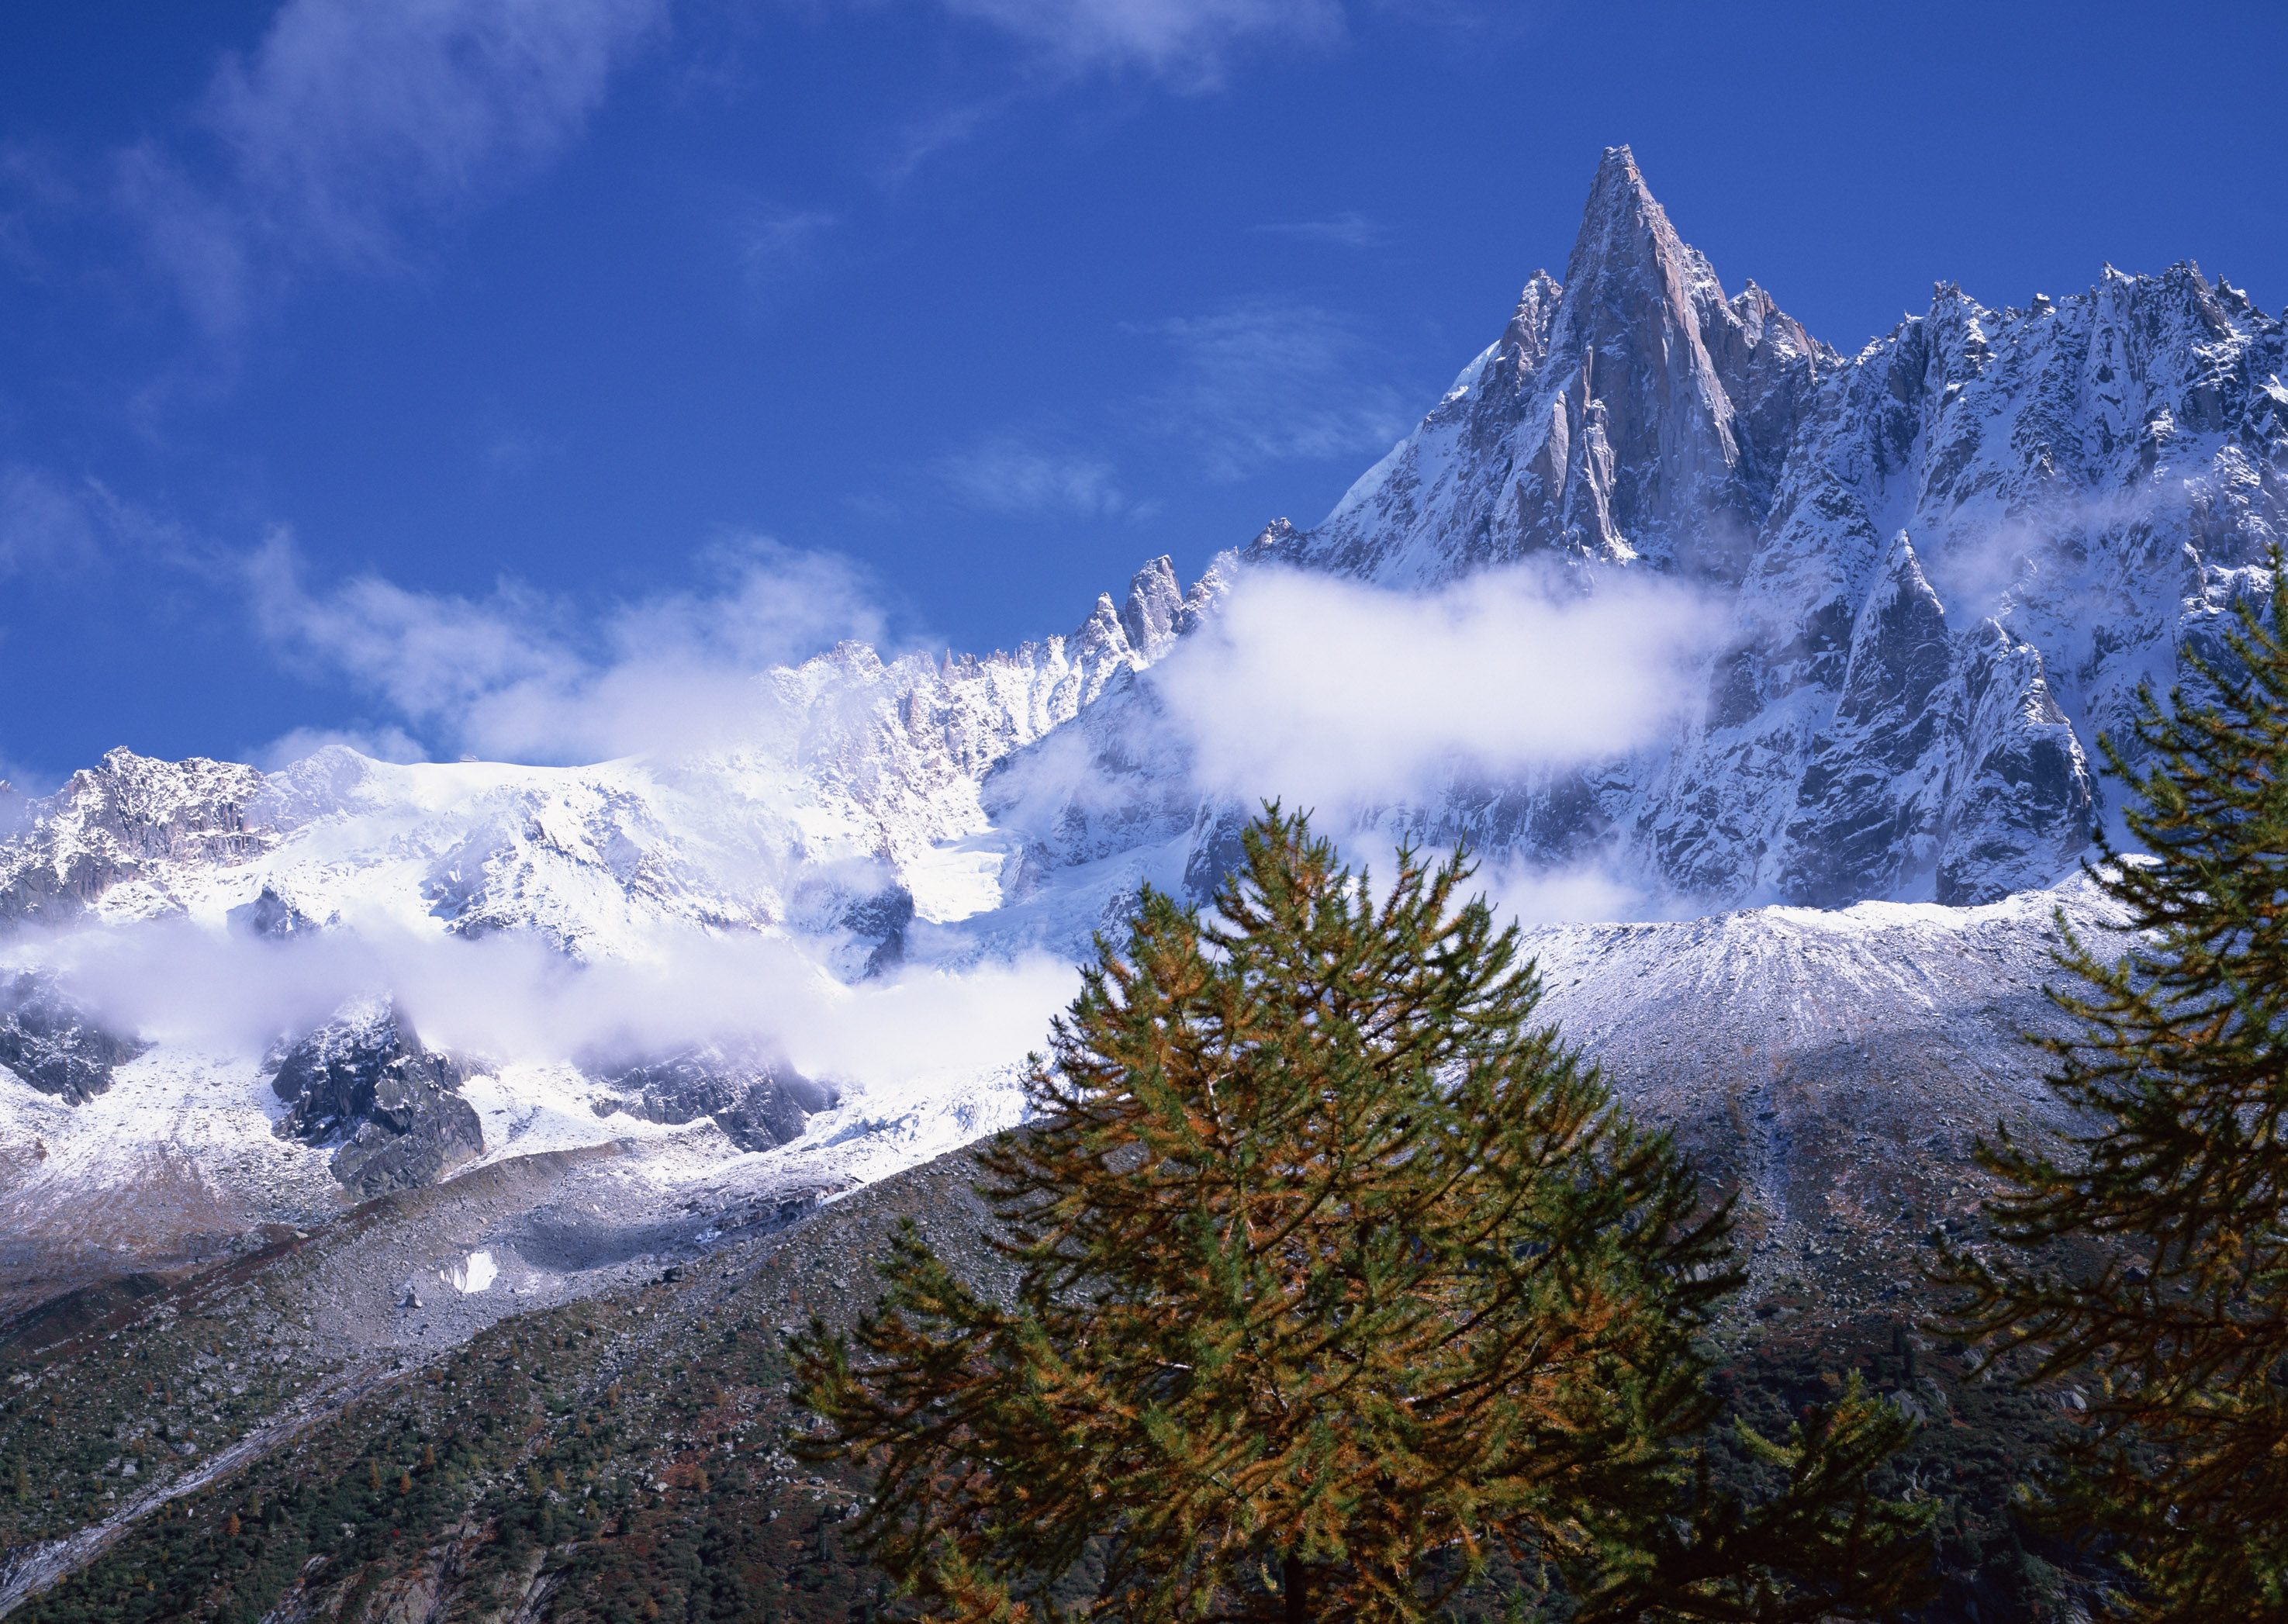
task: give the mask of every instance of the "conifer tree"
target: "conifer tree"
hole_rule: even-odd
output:
[[[2088,872],[2122,912],[2126,953],[2098,954],[2064,926],[2058,962],[2079,984],[2048,994],[2077,1030],[2044,1043],[2056,1059],[2049,1085],[2088,1128],[2045,1145],[2001,1131],[1980,1157],[2009,1187],[1988,1209],[1993,1234],[2010,1249],[1950,1248],[1944,1276],[1969,1288],[1957,1322],[1995,1356],[2022,1354],[2030,1382],[2082,1374],[2096,1390],[2086,1427],[2067,1445],[2044,1509],[2062,1528],[2101,1537],[2117,1549],[2133,1581],[2124,1606],[2153,1622],[2288,1620],[2288,586],[2276,552],[2268,626],[2243,604],[2228,662],[2195,662],[2201,693],[2173,689],[2165,709],[2146,688],[2133,731],[2149,764],[2140,771],[2103,740],[2110,772],[2137,799],[2124,814],[2146,858],[2105,857]]]
[[[981,1157],[1020,1282],[1001,1298],[968,1286],[909,1227],[884,1270],[889,1289],[851,1349],[817,1322],[799,1346],[799,1380],[823,1427],[805,1453],[870,1465],[878,1480],[860,1538],[936,1619],[981,1624],[1055,1619],[1415,1624],[1497,1569],[1531,1599],[1554,1576],[1583,1618],[1801,1619],[1870,1616],[1904,1591],[1927,1557],[1916,1512],[1877,1499],[1868,1477],[1908,1430],[1898,1411],[1856,1389],[1784,1446],[1751,1439],[1770,1468],[1771,1493],[1755,1506],[1720,1494],[1684,1443],[1712,1420],[1695,1337],[1741,1276],[1729,1265],[1729,1209],[1711,1209],[1669,1138],[1634,1126],[1553,1028],[1531,1026],[1540,982],[1482,900],[1458,902],[1467,863],[1428,867],[1408,850],[1379,901],[1305,821],[1271,809],[1244,834],[1245,860],[1206,918],[1148,890],[1120,952],[1105,943],[1028,1084],[1037,1123]]]

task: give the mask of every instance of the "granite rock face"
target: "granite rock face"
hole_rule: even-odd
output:
[[[2137,277],[2109,268],[2087,292],[1995,312],[1942,283],[1928,309],[1847,359],[1812,339],[1752,283],[1728,298],[1708,262],[1680,240],[1625,147],[1604,154],[1563,283],[1537,273],[1504,333],[1409,436],[1312,529],[1275,525],[1244,557],[1394,585],[1444,584],[1500,566],[1545,559],[1588,590],[1624,572],[1649,569],[1693,583],[1728,627],[1672,741],[1546,780],[1466,786],[1397,820],[1422,833],[1554,863],[1595,861],[1680,907],[1897,899],[1979,903],[2069,873],[2105,816],[2089,768],[2101,732],[2123,741],[2141,680],[2165,686],[2188,670],[2181,651],[2213,647],[2233,602],[2261,592],[2268,548],[2288,534],[2288,327],[2189,263]]]
[[[147,1044],[107,1030],[91,1013],[66,994],[52,976],[26,972],[0,977],[0,1064],[31,1087],[75,1106],[109,1089],[115,1068],[144,1053]]]
[[[1311,566],[1396,584],[1431,584],[1545,553],[1616,563],[1644,560],[1691,575],[1736,582],[1821,378],[1838,360],[1752,283],[1728,299],[1708,261],[1682,242],[1646,187],[1626,147],[1604,154],[1561,284],[1540,270],[1529,281],[1503,336],[1471,364],[1417,432],[1359,481],[1325,523],[1274,543],[1276,552]]]
[[[592,1107],[600,1117],[623,1113],[644,1121],[677,1126],[709,1116],[740,1151],[764,1151],[799,1137],[809,1115],[831,1108],[838,1101],[835,1090],[793,1070],[783,1062],[708,1044],[643,1063],[594,1067],[611,1096]]]
[[[273,1081],[274,1092],[290,1107],[275,1132],[315,1145],[334,1145],[330,1168],[342,1186],[363,1197],[430,1184],[485,1152],[481,1122],[474,1109],[458,1093],[465,1073],[458,1061],[427,1050],[402,1012],[385,1001],[368,1001],[346,1010],[287,1048]]]

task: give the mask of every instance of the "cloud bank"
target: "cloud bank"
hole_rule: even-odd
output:
[[[503,935],[473,940],[374,928],[333,930],[278,944],[173,919],[12,943],[7,959],[60,970],[73,992],[115,1028],[208,1054],[258,1056],[282,1036],[309,1031],[352,998],[385,991],[407,1009],[425,1042],[493,1063],[624,1059],[667,1054],[700,1041],[759,1044],[812,1076],[881,1086],[922,1073],[983,1071],[1021,1057],[1043,1041],[1050,1018],[1077,990],[1073,967],[1040,956],[970,969],[957,977],[931,970],[846,986],[786,939],[681,935],[662,939],[648,959],[574,966],[535,940]]]
[[[1154,681],[1204,792],[1351,810],[1427,799],[1454,773],[1507,780],[1621,756],[1664,737],[1697,695],[1689,673],[1723,633],[1718,608],[1669,579],[1633,574],[1608,575],[1591,594],[1558,574],[1521,569],[1483,574],[1432,594],[1412,595],[1319,574],[1267,571],[1243,578],[1217,617],[1155,669]]]

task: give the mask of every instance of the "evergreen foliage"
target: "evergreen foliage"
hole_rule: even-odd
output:
[[[1752,1438],[1770,1492],[1752,1504],[1719,1490],[1688,1443],[1715,1415],[1696,1339],[1742,1276],[1730,1265],[1729,1209],[1712,1210],[1669,1138],[1634,1126],[1553,1029],[1531,1026],[1540,982],[1482,899],[1459,902],[1465,861],[1430,867],[1408,851],[1379,901],[1305,822],[1271,809],[1245,833],[1245,860],[1205,919],[1148,889],[1120,952],[1105,943],[1028,1084],[1037,1122],[982,1158],[1021,1283],[999,1301],[972,1289],[909,1228],[886,1266],[885,1307],[860,1325],[860,1358],[816,1322],[798,1354],[806,1399],[823,1422],[806,1451],[874,1469],[877,1497],[858,1536],[933,1618],[997,1624],[1056,1617],[1222,1621],[1336,1618],[1414,1624],[1495,1573],[1526,1609],[1557,1593],[1570,1617],[1802,1620],[1873,1615],[1905,1595],[1927,1557],[1918,1511],[1876,1497],[1869,1477],[1911,1425],[1854,1383],[1781,1445]]]
[[[2057,1524],[2115,1542],[2133,1583],[2126,1608],[2149,1621],[2288,1620],[2288,590],[2276,553],[2268,626],[2243,604],[2228,662],[2200,663],[2201,695],[2173,690],[2165,710],[2147,689],[2133,731],[2150,766],[2139,772],[2105,741],[2110,771],[2138,799],[2125,818],[2150,860],[2107,858],[2091,875],[2125,910],[2128,951],[2115,961],[2068,933],[2057,960],[2080,984],[2049,996],[2079,1025],[2076,1034],[2045,1044],[2057,1058],[2049,1086],[2092,1127],[2047,1147],[2001,1132],[1980,1157],[2010,1188],[1987,1212],[2008,1253],[1949,1248],[1943,1277],[1968,1288],[1958,1322],[1998,1356],[2022,1351],[2035,1382],[2088,1371],[2097,1390],[2085,1431],[2066,1449],[2046,1509]]]

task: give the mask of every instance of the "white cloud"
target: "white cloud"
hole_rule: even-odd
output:
[[[505,424],[489,424],[482,433],[477,454],[478,461],[488,473],[504,479],[523,476],[544,463],[561,460],[568,448],[560,438]]]
[[[1243,576],[1219,615],[1155,669],[1154,680],[1203,789],[1248,800],[1272,796],[1336,815],[1381,806],[1422,804],[1456,772],[1507,780],[1625,755],[1666,734],[1697,690],[1688,673],[1720,637],[1724,622],[1712,606],[1664,577],[1609,575],[1590,594],[1559,576],[1515,569],[1482,574],[1434,594],[1409,595],[1322,575],[1267,571]]]
[[[988,440],[965,452],[939,459],[933,468],[940,479],[968,504],[985,511],[1019,517],[1135,518],[1148,512],[1150,507],[1126,495],[1116,484],[1116,471],[1108,462],[1089,456],[1045,451],[1010,435]]]
[[[116,155],[116,194],[143,230],[151,256],[174,276],[193,314],[213,333],[242,326],[258,291],[299,264],[331,263],[370,270],[395,266],[403,257],[401,226],[410,217],[455,211],[544,165],[575,137],[602,98],[613,73],[665,19],[665,0],[287,0],[252,52],[225,56],[207,89],[195,122],[213,143],[215,162],[204,164],[150,141]]]
[[[385,725],[376,728],[297,728],[252,752],[251,764],[266,772],[276,771],[334,745],[347,748],[370,759],[393,763],[420,763],[429,759],[425,748],[399,727]]]
[[[1384,451],[1410,426],[1414,408],[1399,391],[1366,376],[1378,357],[1348,317],[1311,305],[1258,302],[1207,316],[1171,319],[1145,329],[1173,344],[1180,358],[1177,380],[1146,401],[1144,410],[1154,429],[1194,446],[1212,479],[1243,479],[1265,465],[1292,460],[1325,460]]]
[[[1233,52],[1251,44],[1323,45],[1341,38],[1345,21],[1339,0],[941,0],[951,13],[995,26],[1034,48],[1049,66],[1060,71],[1139,71],[1186,89],[1207,89],[1220,83]]]
[[[65,573],[92,566],[130,552],[181,559],[192,549],[179,527],[120,496],[92,477],[66,481],[31,463],[0,463],[0,578],[29,572]]]
[[[1514,919],[1526,925],[1639,920],[1665,916],[1640,890],[1622,882],[1594,861],[1559,867],[1541,867],[1513,858],[1482,866],[1474,880],[1498,919]]]
[[[897,1084],[920,1073],[987,1070],[1040,1045],[1052,1014],[1070,999],[1077,982],[1072,966],[1037,956],[970,969],[957,976],[926,969],[849,986],[835,980],[789,938],[688,933],[659,936],[641,958],[573,967],[536,938],[505,932],[473,941],[365,920],[280,945],[173,918],[119,928],[18,936],[7,959],[55,966],[111,1025],[211,1053],[258,1054],[282,1033],[306,1032],[352,998],[385,988],[409,1013],[425,1042],[496,1061],[572,1060],[588,1053],[628,1058],[709,1041],[759,1042],[808,1074],[873,1084]]]
[[[1016,98],[1005,95],[961,105],[926,115],[909,125],[899,136],[894,152],[881,171],[883,183],[893,191],[902,186],[925,164],[941,153],[963,145],[1014,105]]]
[[[769,695],[753,677],[844,638],[878,642],[885,626],[868,584],[846,560],[756,540],[719,549],[710,558],[713,590],[658,594],[594,614],[507,582],[484,599],[411,590],[369,575],[315,592],[306,586],[290,543],[280,536],[246,561],[246,576],[259,629],[290,659],[338,673],[385,701],[416,728],[489,759],[574,763],[712,743],[767,724]]]
[[[1365,248],[1378,245],[1387,235],[1381,226],[1354,210],[1319,219],[1264,223],[1253,228],[1260,234],[1350,248]]]

